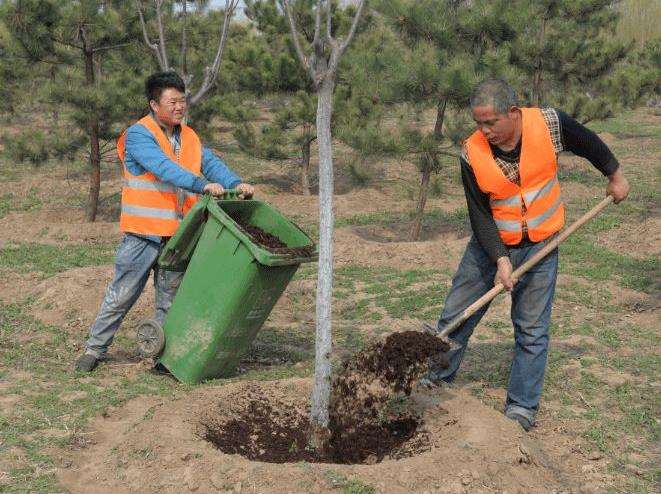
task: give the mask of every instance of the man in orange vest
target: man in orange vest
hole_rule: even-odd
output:
[[[251,197],[254,191],[252,186],[243,182],[222,160],[202,145],[200,139],[192,129],[183,123],[187,106],[184,81],[174,72],[162,72],[151,75],[145,83],[146,95],[150,109],[149,114],[127,129],[119,138],[117,148],[124,171],[124,183],[121,201],[120,229],[124,234],[116,253],[114,278],[108,287],[98,315],[90,330],[85,352],[76,362],[75,369],[84,372],[91,372],[104,356],[125,316],[141,294],[152,270],[154,271],[155,299],[155,320],[162,324],[184,274],[160,269],[157,262],[161,249],[177,229],[183,217],[204,192],[218,197],[228,188],[238,188],[241,197]]]
[[[564,208],[557,176],[557,153],[567,151],[588,159],[609,181],[606,191],[618,203],[628,197],[629,185],[615,157],[597,135],[561,111],[551,108],[520,108],[513,90],[502,80],[487,80],[478,86],[471,98],[471,110],[478,129],[465,141],[460,161],[463,181],[473,235],[469,242],[454,278],[437,326],[439,331],[497,283],[502,283],[511,294],[512,302],[511,316],[515,331],[515,346],[504,413],[509,418],[517,421],[527,432],[533,425],[541,396],[548,351],[550,316],[557,274],[558,254],[556,249],[515,283],[512,279],[513,265],[519,266],[541,249],[564,225]],[[469,338],[486,311],[485,306],[465,322],[451,337],[460,346],[448,355],[446,369],[437,363],[432,365],[422,383],[437,384],[453,382],[462,360]]]

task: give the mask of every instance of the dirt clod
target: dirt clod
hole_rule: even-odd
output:
[[[396,458],[411,456],[430,449],[429,434],[422,426],[421,418],[411,408],[407,399],[413,384],[423,371],[428,358],[448,349],[445,344],[433,336],[416,331],[393,334],[358,353],[343,365],[332,382],[329,449],[322,451],[309,447],[309,420],[306,406],[264,397],[257,386],[251,386],[236,401],[236,405],[231,414],[220,417],[207,417],[201,425],[201,435],[225,453],[242,455],[252,460],[280,463],[294,461],[373,464],[382,461],[385,457]]]

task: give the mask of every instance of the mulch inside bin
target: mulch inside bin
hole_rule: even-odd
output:
[[[310,257],[314,252],[314,245],[302,247],[289,247],[278,237],[254,225],[248,223],[238,215],[230,215],[233,220],[249,235],[254,242],[274,253],[283,254],[299,257]]]
[[[225,453],[239,454],[252,460],[279,463],[303,461],[321,463],[377,463],[388,457],[394,459],[411,456],[430,449],[429,436],[423,425],[421,417],[414,411],[408,398],[414,384],[425,370],[428,359],[448,350],[448,346],[430,334],[414,331],[393,334],[356,354],[341,366],[332,383],[330,415],[330,446],[327,451],[317,451],[308,447],[309,409],[306,396],[295,402],[264,396],[258,385],[249,385],[242,397],[237,397],[235,410],[228,412],[225,404],[222,415],[205,418],[201,424],[201,435]]]

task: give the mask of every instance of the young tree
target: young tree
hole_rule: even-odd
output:
[[[189,105],[194,106],[207,96],[210,90],[215,86],[222,60],[231,21],[238,5],[240,0],[225,0],[223,20],[216,50],[211,62],[204,65],[203,74],[201,82],[195,91],[190,90],[195,77],[189,69],[189,47],[188,0],[182,0],[180,13],[181,23],[180,52],[178,68],[186,84]],[[164,71],[175,69],[170,60],[176,58],[170,56],[167,49],[166,26],[167,21],[166,16],[172,19],[175,14],[175,3],[162,0],[154,0],[156,32],[154,40],[150,35],[141,0],[135,0],[136,8],[139,16],[144,42],[153,52],[160,69]],[[205,2],[201,2],[198,13],[204,13]],[[164,16],[164,6],[166,11]]]
[[[537,1],[523,0],[516,3],[520,11],[526,13],[519,17],[519,34],[513,44],[512,61],[528,78],[523,91],[533,106],[555,105],[561,107],[584,123],[594,119],[604,118],[610,115],[618,104],[617,99],[609,98],[605,87],[614,68],[626,55],[628,48],[614,37],[619,13],[613,0],[543,0]]]
[[[471,90],[480,75],[502,73],[509,57],[509,51],[503,46],[516,36],[510,24],[508,1],[464,0],[383,0],[377,7],[386,21],[400,36],[407,49],[394,69],[399,73],[406,74],[406,78],[396,82],[397,86],[393,91],[395,100],[409,103],[417,107],[416,114],[433,105],[435,112],[433,129],[421,130],[419,125],[411,127],[407,122],[401,130],[402,143],[420,171],[420,181],[417,204],[410,238],[417,241],[421,231],[431,175],[442,170],[443,155],[458,156],[455,144],[443,132],[449,108],[460,111],[467,107]]]
[[[52,77],[47,87],[57,102],[68,104],[73,110],[71,118],[78,127],[85,130],[88,136],[90,170],[89,193],[85,215],[88,222],[96,219],[100,187],[101,153],[100,141],[118,119],[123,108],[122,102],[126,99],[126,84],[112,89],[109,83],[113,78],[104,73],[104,62],[112,57],[112,50],[129,46],[131,37],[120,20],[126,13],[119,2],[92,0],[64,3],[51,0],[15,0],[4,5],[3,17],[16,42],[31,61],[51,67]]]
[[[332,320],[333,236],[334,225],[333,210],[333,163],[331,126],[333,93],[338,69],[342,57],[357,32],[358,26],[365,4],[365,0],[359,0],[350,29],[343,39],[334,37],[331,0],[317,0],[314,13],[314,35],[309,51],[305,49],[293,14],[290,0],[283,0],[283,4],[290,26],[293,42],[300,61],[311,79],[317,94],[317,108],[316,123],[319,163],[319,252],[316,309],[315,374],[311,411],[311,443],[315,448],[324,449],[330,434],[328,430],[329,419],[332,337]]]
[[[316,98],[305,91],[298,91],[291,99],[277,109],[275,115],[275,124],[283,131],[294,131],[294,143],[300,150],[300,183],[303,195],[307,196],[311,195],[310,184],[311,144],[316,140]]]

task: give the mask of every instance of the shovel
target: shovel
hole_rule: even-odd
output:
[[[589,221],[597,215],[608,205],[613,201],[613,197],[609,195],[576,221],[564,230],[539,251],[523,264],[513,271],[512,278],[515,281],[521,278],[529,269],[535,265],[575,231],[584,224]],[[459,345],[448,337],[462,324],[477,311],[492,300],[504,290],[504,284],[498,283],[481,297],[467,308],[439,332],[427,323],[423,323],[423,331],[431,334],[439,338],[444,342],[450,346],[449,350],[459,349]]]

